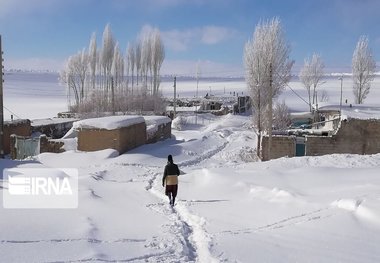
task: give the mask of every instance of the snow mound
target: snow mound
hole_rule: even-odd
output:
[[[77,132],[73,127],[61,138],[64,139],[71,139],[77,137]]]
[[[56,167],[62,167],[62,163],[66,165],[66,167],[75,168],[98,164],[108,159],[114,158],[119,156],[118,151],[113,149],[107,149],[99,151],[89,152],[68,151],[61,153],[42,153],[36,157],[40,162],[47,166]]]
[[[339,200],[335,200],[331,205],[344,210],[355,213],[355,215],[362,219],[369,221],[376,224],[380,225],[380,217],[377,213],[378,208],[372,209],[366,205],[362,204],[365,202],[363,200],[347,199],[341,199]]]
[[[335,200],[331,205],[336,207],[342,209],[353,212],[357,210],[360,205],[362,201],[361,200],[347,199],[341,199],[339,200]]]
[[[266,200],[270,202],[287,202],[296,198],[295,194],[291,193],[288,191],[282,189],[276,188],[277,187],[271,189],[264,187],[259,186],[255,186],[250,188],[249,193],[250,193],[252,197],[261,199]]]

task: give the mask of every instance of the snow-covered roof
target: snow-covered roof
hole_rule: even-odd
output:
[[[145,121],[143,117],[139,116],[110,116],[108,117],[94,118],[78,121],[73,123],[73,128],[76,129],[102,129],[111,130],[129,126],[140,123],[144,123]]]
[[[166,124],[171,122],[171,119],[169,117],[165,116],[143,116],[143,117],[145,120],[147,126],[152,125],[157,125]]]
[[[15,119],[17,120],[12,120],[4,121],[4,125],[15,125],[24,124],[30,122],[30,120],[28,119]]]
[[[290,113],[290,118],[293,119],[298,119],[303,118],[307,119],[308,118],[312,118],[313,116],[314,115],[310,112],[294,112]]]
[[[341,108],[341,112],[343,120],[344,119],[350,118],[359,119],[380,119],[380,105],[374,105],[358,104],[350,105],[344,104]],[[340,107],[339,103],[338,105],[330,104],[331,105],[326,105],[319,107],[319,111],[338,111],[339,113]]]
[[[71,122],[77,121],[79,119],[71,118],[47,118],[45,119],[35,119],[31,121],[31,125],[35,127],[40,126],[48,125],[53,124],[57,124]]]

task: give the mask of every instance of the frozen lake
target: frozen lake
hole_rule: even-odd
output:
[[[31,119],[55,117],[58,112],[67,111],[67,99],[65,86],[59,83],[58,77],[58,73],[6,73],[4,87],[4,105],[6,108],[4,112],[4,119],[7,120],[11,118],[11,113],[16,118],[26,118]],[[203,97],[207,94],[219,95],[236,93],[248,95],[247,87],[244,79],[200,79],[198,86],[198,96]],[[292,91],[294,91],[305,100],[307,100],[307,93],[300,82],[294,78],[283,91],[278,100],[284,100],[288,106],[292,111],[307,111],[309,106]],[[339,103],[340,99],[340,91],[341,81],[336,77],[326,77],[318,89],[320,95],[325,89],[331,103]],[[177,94],[181,97],[195,97],[197,88],[196,80],[183,77],[177,77]],[[368,97],[365,101],[365,104],[378,104],[380,95],[380,77],[377,77],[372,83],[371,91]],[[342,93],[343,103],[347,100],[348,104],[353,103],[354,99],[352,89],[352,78],[346,75],[343,80],[343,91]],[[165,77],[161,84],[161,89],[164,96],[168,97],[172,97],[174,92],[173,83],[173,79]]]

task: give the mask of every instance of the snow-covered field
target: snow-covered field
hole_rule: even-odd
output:
[[[333,155],[314,157],[283,158],[266,162],[259,162],[254,157],[256,138],[250,127],[250,117],[228,115],[223,117],[204,116],[204,120],[197,125],[187,125],[180,131],[173,130],[173,137],[165,141],[140,147],[120,156],[113,149],[87,153],[72,151],[59,154],[43,153],[34,160],[22,161],[0,160],[1,169],[13,167],[38,167],[77,168],[79,172],[79,209],[10,209],[0,208],[0,238],[1,262],[342,262],[380,262],[380,154],[367,156],[355,155]],[[174,208],[170,207],[161,184],[162,175],[168,153],[172,155],[183,173],[180,177],[178,201]],[[330,99],[340,98],[340,81],[334,80],[331,85],[339,89],[336,94],[331,92]],[[236,90],[245,92],[244,83],[235,84]],[[368,103],[376,103],[377,96],[370,96]],[[284,94],[286,101],[296,100],[293,96]],[[302,102],[296,101],[294,108],[302,108]],[[189,83],[188,91],[189,97],[194,88]],[[221,83],[219,92],[225,92]],[[2,187],[7,187],[7,182],[2,182]],[[210,89],[205,85],[203,91]]]

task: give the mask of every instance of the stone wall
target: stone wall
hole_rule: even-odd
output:
[[[154,127],[154,130],[148,130],[147,133],[147,139],[146,143],[155,143],[161,140],[165,140],[166,139],[171,138],[171,122],[169,122],[169,123],[157,125],[157,127]]]
[[[12,134],[14,134],[20,136],[29,137],[31,134],[31,124],[30,120],[26,119],[24,120],[23,120],[4,121],[4,127],[3,146],[4,154],[9,154],[10,152],[11,138],[10,138]]]
[[[80,129],[78,132],[78,150],[85,151],[96,151],[111,148],[119,151],[120,154],[137,147],[142,145],[146,143],[146,123],[139,123],[130,126],[117,129],[110,130],[102,129]]]
[[[362,154],[374,154],[380,152],[380,120],[369,120],[349,119],[341,122],[341,125],[336,134],[329,137],[306,136],[306,140],[305,144],[306,148],[306,155],[313,156],[337,153]]]
[[[40,153],[46,152],[59,153],[64,152],[64,150],[62,147],[64,146],[64,142],[49,140],[47,136],[45,135],[41,135],[40,138]]]
[[[294,157],[296,154],[296,137],[294,136],[279,136],[275,135],[277,136],[272,136],[271,155],[271,159],[274,159],[284,157]],[[264,136],[262,137],[261,146],[261,150],[259,154],[259,156],[262,161],[266,161],[269,160],[268,155],[268,150],[267,152],[269,142],[269,138],[268,136]]]

